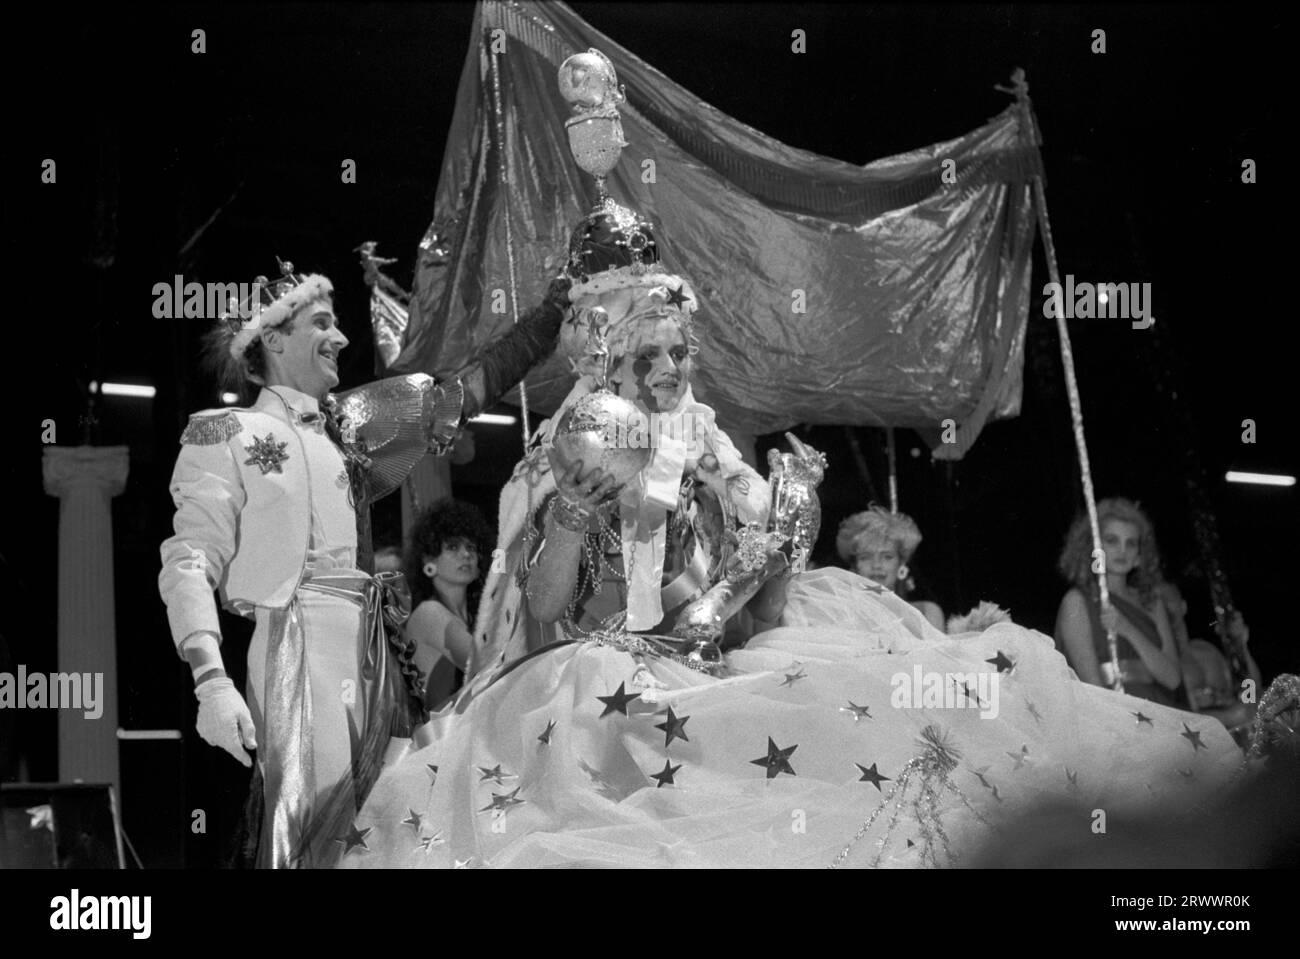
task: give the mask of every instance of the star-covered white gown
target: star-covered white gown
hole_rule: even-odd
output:
[[[345,867],[888,867],[962,864],[964,853],[1004,835],[1025,812],[1044,800],[1070,803],[1065,828],[1095,829],[1097,809],[1112,816],[1187,810],[1232,782],[1242,756],[1220,723],[1077,681],[1048,636],[1008,623],[952,638],[939,634],[911,605],[844,569],[818,569],[792,578],[781,624],[727,656],[728,675],[716,679],[675,662],[588,642],[553,645],[483,676],[431,722],[418,746],[383,773],[358,817],[341,864]]]

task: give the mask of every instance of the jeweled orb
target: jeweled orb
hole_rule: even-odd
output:
[[[638,474],[649,462],[652,452],[643,414],[631,402],[602,389],[583,397],[564,413],[557,425],[549,455],[556,474],[561,475],[577,461],[581,461],[583,476],[597,466],[606,474],[612,474],[619,485],[626,483]]]

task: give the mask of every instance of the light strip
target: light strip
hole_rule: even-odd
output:
[[[141,740],[145,741],[168,740],[179,740],[183,737],[179,730],[127,730],[119,728],[116,735],[119,740]]]
[[[118,396],[144,398],[154,398],[156,391],[155,387],[146,385],[114,383],[104,382],[100,387],[100,394],[108,396]]]
[[[1235,483],[1288,487],[1296,485],[1296,477],[1288,475],[1233,471],[1227,471],[1226,476],[1226,481]]]
[[[511,415],[493,414],[488,414],[484,413],[472,418],[469,422],[484,425],[492,425],[509,426],[518,423],[517,418]]]

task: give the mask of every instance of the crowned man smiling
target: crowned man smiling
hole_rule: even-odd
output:
[[[332,285],[325,276],[296,274],[291,263],[281,262],[282,276],[272,283],[258,277],[252,301],[235,304],[209,337],[209,349],[226,387],[257,392],[250,406],[196,412],[183,433],[170,488],[176,507],[173,536],[162,543],[159,585],[178,652],[191,665],[199,702],[198,733],[249,767],[249,750],[257,750],[254,828],[260,828],[256,863],[270,867],[331,866],[353,839],[349,826],[376,777],[391,739],[400,742],[421,719],[422,680],[399,628],[410,606],[400,573],[370,574],[369,506],[396,487],[426,452],[446,453],[466,421],[500,397],[554,347],[569,281],[554,280],[543,302],[468,367],[441,384],[423,373],[386,379],[336,397],[339,352],[348,345],[332,306]],[[225,673],[214,588],[226,607],[254,620],[245,701]]]

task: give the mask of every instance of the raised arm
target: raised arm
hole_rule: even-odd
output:
[[[553,279],[542,302],[522,317],[502,336],[487,345],[474,360],[445,380],[436,381],[425,372],[395,375],[349,390],[329,399],[344,446],[360,455],[368,470],[368,502],[372,505],[395,490],[429,451],[440,455],[450,450],[468,421],[491,406],[554,351],[568,299],[569,279]],[[419,432],[407,428],[413,420],[422,423]]]
[[[547,511],[544,531],[545,541],[539,556],[530,571],[527,590],[530,613],[542,623],[558,622],[567,609],[578,579],[587,528],[599,505],[617,496],[622,488],[614,486],[614,476],[604,474],[598,467],[582,474],[583,464],[579,460],[561,475],[557,473],[557,492]]]
[[[465,388],[464,421],[491,407],[507,392],[523,379],[532,368],[544,360],[554,351],[565,312],[569,305],[568,292],[572,284],[565,276],[552,280],[541,302],[529,311],[503,335],[486,346],[477,358],[457,373]]]

